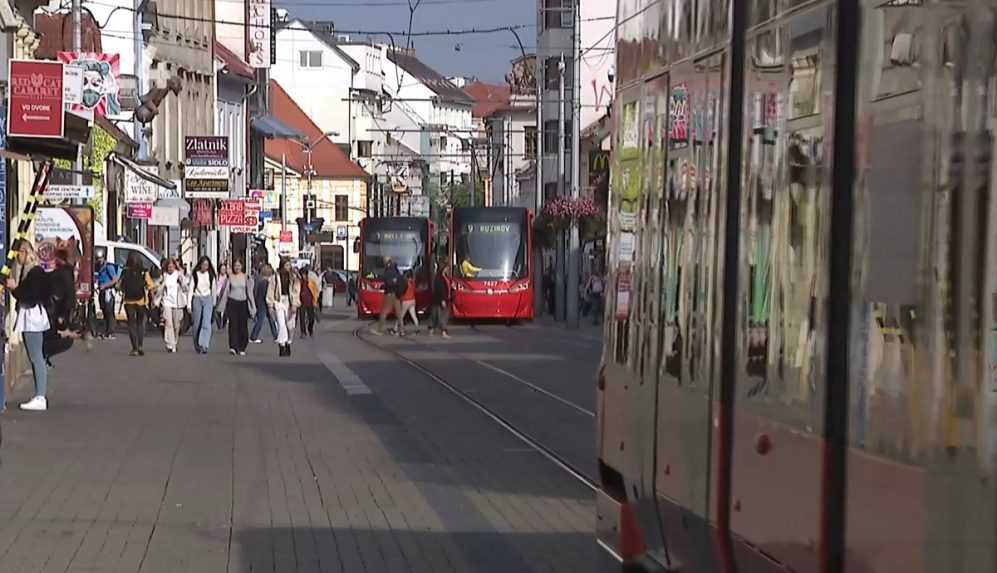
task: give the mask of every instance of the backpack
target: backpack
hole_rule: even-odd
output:
[[[139,270],[127,269],[124,273],[121,280],[122,290],[125,300],[133,301],[145,299],[146,293],[146,284],[144,271]]]

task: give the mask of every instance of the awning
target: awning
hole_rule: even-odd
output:
[[[131,171],[143,179],[158,186],[171,190],[176,190],[176,185],[172,182],[161,178],[143,169],[141,165],[131,160],[116,153],[111,153],[108,157],[109,160]]]
[[[304,135],[283,123],[275,117],[269,114],[264,115],[253,118],[251,122],[252,129],[268,138],[275,139],[304,139]]]

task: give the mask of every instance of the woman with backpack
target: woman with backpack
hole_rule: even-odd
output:
[[[253,280],[243,270],[242,261],[236,260],[232,262],[232,272],[228,277],[221,295],[219,307],[225,315],[228,325],[228,331],[229,351],[231,355],[245,356],[249,341],[249,324],[250,316],[255,315],[257,311],[255,301]]]
[[[208,256],[202,256],[195,267],[191,279],[191,293],[192,335],[194,336],[196,353],[207,354],[209,350],[212,331],[215,302],[215,288],[217,277],[213,266]]]
[[[129,255],[120,281],[123,293],[123,302],[127,319],[127,324],[131,348],[130,357],[144,356],[143,346],[146,323],[146,313],[150,298],[149,294],[154,288],[154,284],[142,261],[141,255],[133,251]]]
[[[268,288],[267,295],[267,304],[277,324],[278,333],[276,341],[279,347],[279,357],[290,357],[296,313],[300,305],[302,285],[297,272],[293,270],[289,259],[283,259]]]

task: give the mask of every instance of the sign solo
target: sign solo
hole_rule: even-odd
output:
[[[63,64],[58,62],[27,60],[9,60],[8,82],[10,93],[8,109],[7,136],[14,137],[63,138],[64,133],[64,119]]]

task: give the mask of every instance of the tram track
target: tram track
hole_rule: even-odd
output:
[[[417,371],[440,387],[477,410],[527,446],[547,459],[575,480],[593,491],[597,491],[597,485],[594,479],[554,449],[540,441],[529,432],[499,412],[442,377],[424,365],[394,349],[379,345],[367,339],[363,334],[366,329],[361,327],[354,330],[354,337],[372,347],[391,356]],[[472,360],[477,364],[495,371],[522,383],[534,392],[552,399],[585,415],[595,415],[588,410],[501,369],[479,360]]]

